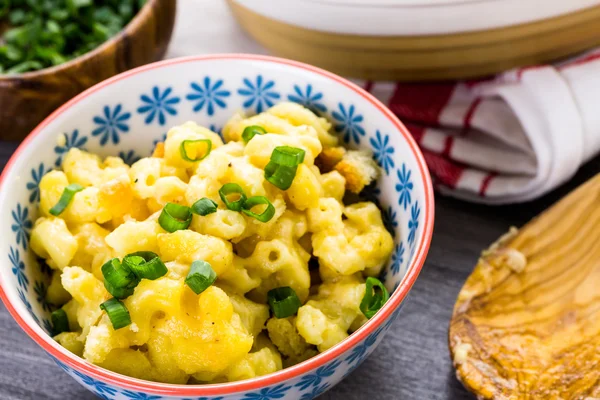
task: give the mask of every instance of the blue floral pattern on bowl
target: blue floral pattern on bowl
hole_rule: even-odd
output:
[[[42,281],[36,281],[34,285],[34,291],[36,294],[36,301],[41,305],[43,310],[46,311],[51,311],[52,307],[50,303],[47,302],[46,297],[47,289],[46,284]]]
[[[417,200],[411,208],[411,214],[410,218],[408,222],[408,228],[409,232],[408,241],[411,246],[414,246],[416,237],[416,234],[419,224],[420,208]]]
[[[125,163],[131,166],[133,164],[141,159],[141,156],[137,155],[134,150],[130,150],[126,152],[121,150],[118,154],[118,155]]]
[[[248,393],[244,396],[242,400],[271,400],[280,399],[284,397],[286,393],[291,389],[291,386],[287,386],[281,383],[280,385],[264,388],[256,392]]]
[[[125,134],[129,132],[129,126],[127,122],[131,117],[131,112],[124,112],[121,104],[118,104],[112,109],[108,106],[103,107],[103,116],[95,116],[92,121],[97,125],[96,129],[92,131],[92,136],[100,136],[100,145],[105,145],[110,140],[114,144],[118,144],[120,140],[119,134]]]
[[[21,289],[17,289],[17,293],[19,298],[22,302],[25,308],[28,313],[34,320],[38,325],[39,323],[39,318],[35,312],[34,313],[33,307],[30,302],[24,291]]]
[[[359,114],[353,104],[346,106],[340,102],[338,105],[338,110],[332,112],[332,116],[334,120],[334,130],[341,135],[345,143],[349,143],[353,142],[357,144],[360,144],[361,137],[365,136],[366,132],[362,125],[364,119],[363,115]]]
[[[74,129],[71,134],[66,133],[63,135],[64,139],[64,143],[58,144],[54,147],[54,151],[58,156],[55,161],[54,165],[58,167],[62,164],[62,157],[72,148],[84,148],[84,147],[88,141],[88,137],[79,134],[79,129]]]
[[[326,383],[320,386],[313,386],[311,390],[304,393],[300,398],[300,400],[309,400],[314,399],[320,396],[328,390],[331,386],[329,383]]]
[[[71,372],[81,379],[82,383],[98,396],[111,399],[111,398],[107,396],[112,396],[117,393],[117,389],[101,381],[92,378],[76,370],[71,370]]]
[[[42,326],[44,330],[48,335],[52,336],[54,331],[54,329],[52,323],[47,319],[43,319],[42,324]]]
[[[383,331],[383,328],[378,328],[374,333],[367,337],[363,342],[358,345],[352,350],[350,354],[345,360],[347,363],[359,365],[368,355],[372,351],[373,347],[379,336]]]
[[[268,70],[251,62],[232,72],[214,68],[204,69],[199,79],[196,68],[187,74],[149,72],[147,77],[108,95],[102,95],[104,88],[89,96],[103,96],[101,101],[90,102],[68,118],[58,118],[46,127],[51,132],[43,138],[32,140],[36,156],[22,161],[21,174],[24,180],[14,180],[14,170],[7,174],[15,186],[9,195],[2,193],[7,211],[3,217],[8,234],[0,245],[7,268],[4,289],[11,288],[17,305],[50,335],[53,329],[48,316],[54,307],[45,300],[52,270],[30,252],[29,237],[33,221],[38,216],[39,184],[42,176],[54,166],[59,166],[68,150],[74,147],[88,149],[104,156],[117,155],[131,165],[166,137],[166,128],[190,120],[194,120],[220,134],[227,119],[242,106],[249,113],[260,112],[284,99],[295,102],[331,119],[334,129],[347,144],[372,150],[374,158],[384,171],[378,183],[366,195],[380,207],[386,227],[394,235],[395,245],[391,259],[380,275],[389,289],[397,289],[417,251],[425,224],[424,209],[425,189],[421,182],[419,167],[407,144],[399,136],[393,123],[378,116],[376,111],[359,96],[351,96],[331,89],[328,79],[315,73],[283,76],[278,69]],[[398,315],[399,307],[379,327],[340,355],[315,369],[282,382],[225,396],[181,397],[136,391],[91,376],[55,360],[64,371],[101,398],[113,400],[232,400],[313,399],[332,387],[357,367],[375,348]],[[183,93],[187,106],[183,106],[179,93]]]
[[[257,75],[253,83],[249,78],[243,78],[243,84],[244,86],[237,91],[240,95],[245,97],[246,99],[243,103],[243,107],[249,109],[254,108],[255,113],[259,113],[274,105],[277,100],[281,97],[279,93],[274,90],[275,85],[275,81],[266,79],[264,79],[262,75]]]
[[[388,206],[387,208],[382,210],[382,217],[384,225],[387,229],[392,235],[394,238],[396,235],[396,230],[398,226],[397,213],[392,206]]]
[[[211,84],[211,78],[207,75],[201,84],[194,82],[190,84],[192,92],[187,95],[186,99],[194,103],[193,111],[198,112],[202,110],[206,104],[207,115],[213,116],[216,108],[227,109],[226,98],[230,96],[231,92],[223,88],[223,79],[214,80]]]
[[[391,270],[394,275],[398,274],[400,272],[400,268],[403,263],[405,250],[403,242],[399,242],[401,243],[395,245],[395,247],[394,251],[392,255],[392,261]]]
[[[176,96],[171,96],[173,91],[172,87],[167,87],[163,92],[158,86],[154,86],[151,91],[151,95],[143,94],[139,96],[143,104],[136,109],[139,114],[146,114],[144,122],[147,124],[151,124],[156,119],[159,125],[164,126],[166,123],[168,115],[175,116],[177,115],[176,105],[180,103],[180,98]]]
[[[403,206],[405,211],[412,201],[411,194],[414,186],[411,180],[411,171],[407,169],[405,164],[402,164],[402,168],[396,171],[398,182],[395,187],[398,194],[398,204]]]
[[[329,377],[333,375],[342,362],[341,360],[338,360],[317,369],[314,373],[310,373],[302,377],[299,383],[294,385],[302,390],[304,390],[310,387],[318,386],[322,381]]]
[[[287,96],[288,100],[302,105],[315,113],[315,114],[320,115],[327,111],[327,107],[321,102],[323,98],[323,93],[313,90],[313,87],[310,83],[303,88],[298,85],[294,85],[294,92]]]
[[[12,267],[12,272],[16,278],[18,286],[26,290],[29,284],[29,279],[27,276],[25,269],[25,263],[21,260],[19,251],[10,246],[10,252],[8,256],[10,263]]]
[[[34,203],[40,199],[39,190],[39,184],[42,178],[48,171],[42,162],[35,168],[31,168],[31,179],[26,185],[27,190],[30,191],[29,200],[30,203]]]
[[[162,398],[161,396],[157,396],[149,395],[144,393],[129,391],[130,390],[125,390],[121,393],[128,399],[135,400],[161,400]]]
[[[389,175],[390,170],[394,168],[395,164],[393,159],[394,149],[390,142],[389,135],[382,134],[377,129],[375,137],[371,137],[369,141],[373,149],[373,156],[376,161],[380,167],[384,170],[387,175]]]
[[[33,226],[33,224],[29,217],[29,209],[26,207],[21,207],[21,204],[17,204],[17,208],[11,212],[13,220],[13,224],[11,225],[11,229],[16,235],[16,240],[17,244],[21,244],[24,250],[27,250],[28,243],[29,239],[30,231]]]

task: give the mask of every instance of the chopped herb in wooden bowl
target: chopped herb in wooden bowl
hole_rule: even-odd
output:
[[[0,0],[0,31],[4,30],[0,42],[0,74],[17,74],[41,69],[57,65],[84,54],[97,47],[122,30],[147,0]]]

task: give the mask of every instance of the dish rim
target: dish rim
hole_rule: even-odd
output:
[[[357,85],[335,74],[311,65],[291,60],[269,56],[236,53],[192,56],[159,61],[127,71],[96,84],[70,100],[47,117],[26,137],[11,156],[0,176],[0,190],[8,190],[9,183],[7,179],[20,155],[37,136],[55,119],[69,109],[95,92],[119,81],[140,73],[173,65],[191,62],[222,60],[235,60],[264,62],[302,69],[334,81],[352,90],[369,102],[388,118],[404,138],[417,161],[425,194],[424,223],[421,243],[415,252],[415,256],[401,282],[388,301],[378,313],[354,333],[333,347],[303,362],[270,374],[246,380],[218,384],[192,385],[170,384],[143,380],[119,374],[95,365],[79,357],[62,347],[47,334],[41,335],[20,315],[10,301],[4,289],[4,282],[0,275],[0,297],[15,321],[35,342],[53,357],[70,367],[94,378],[122,388],[158,395],[193,396],[229,395],[263,388],[268,386],[280,384],[327,364],[355,346],[382,325],[385,320],[392,315],[406,297],[417,278],[423,266],[429,249],[433,231],[434,215],[434,199],[432,181],[423,155],[409,132],[396,116],[383,104],[372,95]]]

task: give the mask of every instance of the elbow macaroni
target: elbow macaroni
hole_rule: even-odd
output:
[[[302,361],[337,344],[366,321],[358,307],[365,292],[364,277],[377,275],[392,252],[393,241],[383,225],[379,209],[372,203],[343,204],[346,180],[338,171],[321,173],[314,161],[324,149],[337,145],[337,138],[330,133],[331,124],[298,104],[282,103],[252,118],[238,113],[224,127],[225,144],[217,134],[192,122],[172,128],[152,157],[143,158],[130,167],[117,157],[102,158],[74,148],[65,155],[61,170],[50,171],[40,182],[40,216],[31,233],[31,248],[54,269],[46,300],[65,309],[71,329],[54,337],[61,345],[91,362],[117,372],[142,379],[173,383],[223,382],[251,378],[273,372]],[[156,252],[168,268],[168,274],[155,280],[142,280],[124,301],[133,323],[116,331],[99,305],[111,297],[104,287],[101,266],[113,258],[139,251]],[[265,180],[263,171],[275,147],[285,145],[306,150],[304,162],[299,165],[292,186],[284,192]],[[274,217],[265,223],[225,207],[218,193],[223,184],[237,182],[248,196],[266,196],[276,209]],[[158,222],[160,212],[167,201],[189,206],[204,196],[219,204],[216,212],[205,216],[194,215],[189,229],[167,233]],[[296,316],[280,319],[271,316],[267,302],[267,291],[284,285],[293,288],[303,304]],[[208,261],[219,279],[197,296],[184,282],[194,260]],[[213,145],[210,154],[201,161],[184,161],[179,150],[183,140],[209,139]],[[58,217],[48,212],[58,201],[65,187],[76,182],[84,187]],[[244,127],[259,124],[268,131],[245,144],[241,138]],[[309,259],[318,258],[321,280],[311,281]]]

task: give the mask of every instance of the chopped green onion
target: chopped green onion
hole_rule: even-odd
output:
[[[273,151],[270,158],[270,161],[278,164],[283,166],[292,167],[296,166],[300,164],[304,161],[305,153],[303,149],[287,146],[277,146]]]
[[[296,314],[302,304],[295,291],[290,287],[281,287],[270,290],[267,294],[268,303],[272,311],[276,318],[285,318]]]
[[[366,281],[366,287],[365,294],[360,304],[360,309],[365,316],[369,319],[374,316],[379,309],[381,309],[389,298],[389,294],[383,283],[379,279],[372,277],[368,277]]]
[[[254,196],[247,199],[243,206],[242,212],[245,214],[258,220],[261,222],[267,222],[272,219],[275,213],[275,208],[271,202],[267,198],[263,196]],[[256,206],[262,204],[267,205],[266,209],[260,214],[255,213],[250,210]]]
[[[188,228],[192,220],[192,210],[188,207],[173,203],[167,203],[164,207],[158,219],[159,225],[166,231],[171,233],[179,230],[183,230]]]
[[[140,280],[132,270],[126,265],[121,263],[118,258],[113,258],[104,264],[101,269],[104,279],[104,285],[107,291],[116,298],[125,298],[131,295],[138,284]]]
[[[297,166],[291,167],[281,165],[270,161],[267,165],[264,170],[264,176],[266,180],[275,186],[282,190],[287,190],[291,185],[295,177],[297,170]]]
[[[246,200],[246,196],[241,186],[235,183],[228,183],[223,185],[219,191],[220,198],[225,204],[228,209],[235,211],[241,211]],[[235,194],[239,195],[239,199],[231,202],[228,198],[229,195],[235,195]]]
[[[291,186],[297,171],[297,166],[304,161],[305,153],[303,149],[287,146],[277,146],[272,153],[269,162],[265,168],[265,179],[277,187],[282,190],[287,190]]]
[[[215,282],[217,278],[216,274],[209,263],[201,260],[197,260],[192,263],[190,270],[185,280],[185,282],[190,288],[193,291],[197,294],[199,294],[203,292]]]
[[[242,134],[242,139],[243,139],[245,143],[247,143],[256,135],[262,135],[266,134],[266,130],[261,126],[256,125],[252,125],[245,128]]]
[[[139,252],[131,253],[123,258],[123,265],[128,268],[140,279],[155,280],[165,275],[168,271],[168,269],[158,256],[157,254],[149,251],[141,251]]]
[[[61,196],[57,204],[54,205],[49,211],[51,215],[57,216],[61,214],[65,210],[72,200],[77,192],[81,191],[85,188],[79,184],[74,183],[65,187]]]
[[[51,318],[53,329],[53,335],[57,335],[63,332],[69,332],[69,323],[67,315],[65,311],[61,307],[61,309],[56,310],[51,313]]]
[[[197,140],[185,140],[181,142],[180,147],[180,153],[182,158],[187,161],[194,162],[200,161],[205,158],[210,154],[212,147],[212,141],[208,139],[201,139]],[[197,145],[204,145],[202,147]]]
[[[0,37],[0,73],[26,71],[45,68],[70,60],[99,46],[110,37],[118,34],[141,8],[145,0],[104,0],[100,1],[90,0],[0,0]]]
[[[115,330],[125,327],[131,324],[131,318],[129,313],[126,307],[122,302],[115,298],[111,298],[100,305],[100,309],[106,311],[107,314]]]
[[[218,207],[217,203],[210,199],[206,198],[202,198],[194,203],[191,208],[193,213],[197,214],[201,216],[205,216],[216,212]]]

